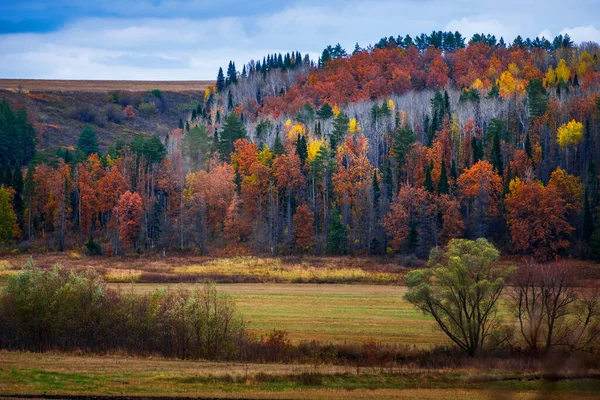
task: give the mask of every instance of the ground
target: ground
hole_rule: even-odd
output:
[[[501,359],[490,362],[477,362],[456,368],[436,367],[426,369],[410,364],[389,368],[360,368],[346,366],[287,364],[253,364],[175,360],[156,358],[130,357],[124,354],[93,355],[44,353],[40,354],[0,351],[0,395],[62,396],[66,395],[109,396],[114,400],[128,396],[171,397],[314,399],[341,398],[477,399],[502,398],[532,399],[537,398],[575,399],[592,398],[600,391],[600,374],[596,371],[583,371],[577,363],[562,366],[548,379],[546,369],[556,363],[542,360],[524,365]],[[276,329],[284,329],[293,343],[313,340],[338,343],[362,343],[368,341],[422,348],[448,343],[430,318],[417,311],[403,300],[403,276],[412,266],[400,265],[396,259],[348,257],[244,257],[222,258],[183,256],[163,258],[159,256],[103,258],[85,257],[78,253],[33,255],[35,264],[47,270],[57,264],[80,270],[94,270],[109,280],[109,286],[125,291],[145,292],[215,279],[221,282],[216,286],[233,297],[251,332],[259,336]],[[0,256],[0,287],[8,276],[21,270],[30,256],[21,254]],[[598,269],[595,265],[576,262],[573,268],[592,281],[597,279]],[[509,319],[511,311],[503,303],[501,313]]]

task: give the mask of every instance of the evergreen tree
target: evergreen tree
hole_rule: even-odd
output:
[[[230,113],[226,118],[220,140],[220,151],[221,155],[224,160],[229,160],[230,154],[233,150],[233,143],[239,139],[246,139],[247,137],[246,130],[241,120],[238,115],[234,113]]]
[[[92,154],[99,153],[97,137],[96,132],[87,124],[82,131],[79,138],[78,143],[78,149],[83,152],[86,158]]]
[[[532,159],[532,147],[529,132],[526,135],[526,137],[524,147],[526,153],[529,158]]]
[[[472,152],[473,164],[474,164],[483,159],[483,146],[480,139],[474,136],[473,136],[471,140]]]
[[[221,67],[220,67],[218,72],[216,84],[216,88],[217,92],[221,92],[225,87],[225,80],[223,71]]]
[[[179,122],[178,128],[182,130],[184,129],[184,127],[182,119],[180,117]]]
[[[590,258],[596,261],[596,262],[600,262],[600,227],[598,223],[594,227],[593,232],[588,243],[590,254]]]
[[[452,160],[450,172],[450,176],[455,183],[458,178],[458,174],[455,160],[453,158]]]
[[[380,187],[378,176],[376,171],[374,171],[373,174],[372,182],[373,194],[373,202],[375,221],[379,221],[379,205],[381,192]]]
[[[432,180],[431,173],[434,167],[433,162],[433,160],[431,160],[430,165],[426,168],[426,172],[425,179],[423,183],[423,188],[429,192],[432,193],[434,192],[434,188]]]
[[[341,255],[346,253],[346,228],[342,221],[342,218],[338,206],[334,205],[332,212],[329,219],[329,223],[327,239],[327,252],[330,254]]]
[[[408,126],[404,125],[395,129],[392,144],[392,148],[398,173],[398,182],[402,181],[405,177],[404,175],[406,164],[406,157],[412,145],[416,141],[416,136]]]
[[[285,148],[281,139],[279,132],[277,132],[272,150],[272,151],[275,156],[279,156],[285,153]]]
[[[7,165],[5,170],[4,177],[4,185],[8,187],[8,186],[12,187],[13,183],[13,175],[11,170],[10,165]]]
[[[228,92],[228,110],[233,110],[234,106],[232,94],[232,93],[230,89]]]
[[[548,95],[546,90],[541,79],[537,78],[536,79],[530,80],[527,86],[526,90],[528,98],[529,106],[528,110],[530,116],[539,116],[543,115],[546,111],[548,99]]]
[[[231,84],[237,84],[237,73],[234,61],[230,61],[227,72],[227,81]]]
[[[493,139],[493,144],[492,148],[491,157],[492,164],[496,170],[498,174],[502,177],[504,172],[503,163],[502,152],[501,148],[500,139],[498,132],[495,132]]]
[[[304,165],[308,156],[307,143],[306,139],[304,135],[299,135],[297,139],[296,147],[296,151],[301,161],[301,164]]]
[[[438,185],[438,194],[449,194],[450,190],[446,168],[445,161],[443,158],[442,160],[440,178]]]
[[[340,112],[336,117],[333,122],[333,130],[330,136],[330,148],[334,151],[342,141],[348,130],[349,118],[344,114]]]
[[[330,104],[325,102],[317,112],[317,116],[321,119],[328,119],[332,117],[333,115],[333,110]]]

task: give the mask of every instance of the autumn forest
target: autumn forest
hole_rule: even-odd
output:
[[[569,37],[517,39],[510,45],[489,35],[476,35],[468,40],[456,32],[433,32],[429,35],[384,38],[373,46],[346,51],[339,45],[326,47],[317,61],[296,52],[270,55],[237,68],[232,61],[193,109],[181,114],[179,126],[171,126],[168,135],[139,135],[99,147],[94,121],[85,126],[74,148],[40,149],[39,124],[34,114],[17,99],[0,103],[0,239],[7,248],[49,250],[84,249],[90,254],[120,255],[137,252],[193,251],[202,254],[400,254],[426,258],[433,247],[446,244],[451,238],[488,238],[505,253],[528,255],[544,262],[565,256],[600,260],[600,59],[600,47],[595,43],[573,44]],[[130,93],[115,91],[108,94],[107,123],[134,120],[165,109],[164,92],[153,89],[142,102],[129,101]]]

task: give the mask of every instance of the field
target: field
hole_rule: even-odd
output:
[[[406,288],[401,286],[349,285],[240,284],[236,285],[218,285],[218,289],[232,295],[241,313],[248,322],[250,330],[258,335],[267,333],[275,329],[283,329],[288,332],[290,339],[294,342],[316,340],[339,343],[346,342],[362,343],[371,340],[389,344],[414,345],[418,347],[429,347],[446,342],[442,334],[433,329],[433,321],[412,307],[401,298]],[[166,285],[158,284],[134,284],[133,290],[141,292],[151,291]],[[116,285],[123,290],[129,290],[129,284]]]
[[[104,355],[49,353],[40,354],[0,351],[0,400],[3,394],[18,398],[25,394],[41,398],[48,396],[108,396],[119,399],[183,397],[187,398],[286,399],[370,398],[459,399],[513,398],[518,399],[591,399],[600,389],[599,371],[582,368],[579,361],[549,362],[545,360],[494,359],[458,361],[447,355],[441,355],[443,362],[431,361],[414,361],[375,367],[346,365],[264,364],[171,360],[158,357],[133,357],[118,352]],[[251,333],[259,337],[278,329],[286,331],[293,344],[315,340],[325,343],[361,345],[369,343],[404,346],[408,349],[426,349],[449,343],[431,320],[402,299],[407,287],[402,286],[404,275],[410,268],[393,259],[350,257],[279,257],[271,258],[243,257],[221,258],[189,256],[93,258],[72,253],[68,254],[40,254],[33,257],[37,266],[47,270],[58,264],[80,271],[94,270],[108,280],[110,286],[124,292],[146,293],[209,280],[219,280],[218,290],[231,294]],[[8,276],[20,272],[28,259],[29,255],[4,255],[0,260],[0,288]],[[598,269],[592,265],[574,264],[595,281]],[[510,311],[505,304],[501,306],[501,315],[510,319]]]
[[[203,91],[210,86],[214,85],[214,81],[207,80],[193,81],[136,81],[116,80],[112,81],[108,80],[52,80],[30,79],[0,79],[0,89],[16,92],[20,91],[27,93],[34,91],[39,92],[59,91],[80,92],[107,92],[113,90],[136,91],[149,91],[156,89],[172,92],[199,91]]]
[[[103,396],[159,397],[183,396],[187,398],[196,397],[250,399],[323,399],[336,398],[359,399],[438,399],[491,399],[577,399],[592,398],[600,389],[600,380],[581,379],[569,372],[559,380],[551,382],[543,379],[541,374],[532,372],[497,370],[486,368],[423,370],[412,367],[387,371],[368,370],[358,374],[350,367],[331,366],[322,368],[318,374],[309,374],[310,367],[305,365],[243,364],[178,361],[157,359],[127,358],[119,356],[91,357],[74,355],[17,353],[0,352],[0,395],[38,394],[41,399],[45,396],[82,394]]]

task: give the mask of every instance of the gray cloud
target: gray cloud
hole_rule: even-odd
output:
[[[575,41],[600,40],[600,33],[594,25],[599,13],[590,0],[579,2],[560,12],[551,4],[542,7],[529,0],[506,0],[500,4],[487,0],[473,3],[462,1],[384,1],[373,3],[365,0],[321,2],[309,0],[271,8],[272,2],[262,1],[246,14],[243,6],[234,13],[208,12],[202,16],[200,2],[160,2],[154,8],[162,11],[163,15],[154,15],[145,9],[152,9],[152,2],[147,1],[137,4],[145,18],[124,18],[125,15],[76,19],[55,32],[0,35],[0,77],[96,79],[213,79],[219,66],[226,66],[231,58],[239,65],[270,53],[297,50],[317,57],[323,47],[339,42],[350,50],[357,41],[363,46],[374,43],[383,36],[429,32],[434,29],[458,30],[468,37],[477,32],[494,34],[510,42],[517,35],[534,37],[540,33],[569,33]],[[174,7],[181,4],[190,14],[173,11]],[[112,3],[101,2],[109,14]]]

